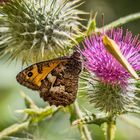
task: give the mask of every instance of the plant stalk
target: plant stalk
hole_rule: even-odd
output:
[[[81,123],[79,130],[80,128],[80,130],[83,140],[93,140],[87,126],[86,125],[82,125]],[[77,115],[81,120],[82,117],[82,111],[80,109],[77,101],[76,100],[74,104],[75,110],[75,111]]]
[[[24,129],[27,129],[29,124],[29,122],[23,122],[25,123],[15,124],[13,125],[0,132],[0,139],[2,139],[7,136],[11,135]]]
[[[107,122],[106,135],[106,140],[114,140],[115,136],[116,127],[115,122],[114,120],[109,120],[111,121]]]
[[[103,27],[96,29],[97,32],[107,31],[108,30],[115,27],[121,26],[128,23],[138,19],[140,19],[140,12],[132,14],[131,14],[124,17],[120,17],[122,18],[116,20],[116,21],[111,22],[110,24],[106,25]]]

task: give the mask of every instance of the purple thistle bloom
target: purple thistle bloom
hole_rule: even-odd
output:
[[[87,69],[95,74],[103,83],[115,85],[119,85],[123,87],[127,86],[127,82],[130,77],[130,75],[114,57],[106,50],[102,41],[103,34],[92,34],[90,37],[86,38],[83,42],[84,49],[81,52],[84,57],[85,57],[85,61],[84,64]],[[127,30],[125,35],[123,35],[123,30],[119,28],[117,29],[113,29],[107,32],[106,35],[110,38],[114,40],[120,48],[120,49],[122,53],[135,70],[138,71],[140,70],[140,53],[139,55],[140,47],[140,41],[138,40],[138,36],[133,37],[131,32],[128,31]]]

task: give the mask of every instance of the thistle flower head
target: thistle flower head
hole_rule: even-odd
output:
[[[5,4],[0,6],[0,30],[1,34],[0,41],[0,55],[10,54],[10,60],[21,58],[23,62],[35,61],[39,61],[53,57],[61,55],[65,55],[74,42],[74,37],[81,32],[80,31],[79,26],[82,26],[78,20],[82,20],[77,16],[80,14],[84,14],[84,12],[76,9],[80,4],[80,0],[73,1],[61,0],[10,0]]]
[[[93,33],[90,37],[86,38],[83,42],[84,49],[80,50],[85,59],[84,64],[86,68],[87,69],[92,73],[91,77],[93,78],[99,79],[95,82],[94,80],[93,85],[94,89],[90,95],[91,99],[91,102],[94,102],[96,107],[102,110],[107,112],[118,113],[129,110],[134,105],[133,101],[134,99],[131,95],[134,88],[134,83],[132,84],[131,76],[130,75],[114,57],[106,50],[102,40],[103,34],[98,35]],[[106,33],[106,35],[115,41],[119,47],[121,51],[121,52],[136,71],[140,71],[140,53],[139,55],[140,47],[140,41],[138,41],[138,36],[134,37],[133,37],[131,32],[127,31],[125,35],[123,34],[123,30],[121,29],[112,29]],[[129,92],[131,89],[131,93]]]

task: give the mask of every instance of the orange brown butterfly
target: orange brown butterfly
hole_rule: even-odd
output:
[[[69,57],[63,57],[47,61],[36,63],[26,68],[22,71],[16,76],[17,81],[22,85],[23,85],[33,90],[35,90],[39,91],[40,95],[44,100],[44,101],[48,101],[50,105],[62,106],[66,106],[71,104],[75,101],[77,93],[78,87],[78,83],[79,75],[81,71],[82,67],[82,63],[80,59],[80,53],[76,51]]]

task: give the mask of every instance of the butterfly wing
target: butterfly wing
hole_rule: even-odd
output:
[[[41,82],[51,71],[61,63],[66,63],[68,60],[68,58],[62,58],[60,59],[55,59],[53,60],[40,62],[32,65],[26,68],[19,73],[16,77],[17,80],[20,84],[25,86],[31,89],[35,90],[39,90],[41,85]]]
[[[40,95],[44,100],[49,102],[50,105],[55,105],[57,106],[61,105],[62,106],[66,106],[71,104],[75,101],[77,93],[78,87],[78,83],[79,75],[81,71],[81,62],[76,60],[77,59],[69,59],[67,63],[63,63],[59,64],[56,68],[52,70],[46,78],[46,79],[43,80],[42,83],[40,91]]]
[[[81,62],[79,59],[79,55],[74,54],[70,57],[65,57],[52,60],[48,61],[41,62],[30,66],[24,70],[20,72],[17,76],[17,81],[21,84],[25,86],[34,90],[38,90],[40,92],[40,96],[46,101],[47,101],[52,105],[60,106],[59,105],[65,106],[70,104],[73,103],[76,97],[76,95],[78,87],[78,79],[81,69]]]

